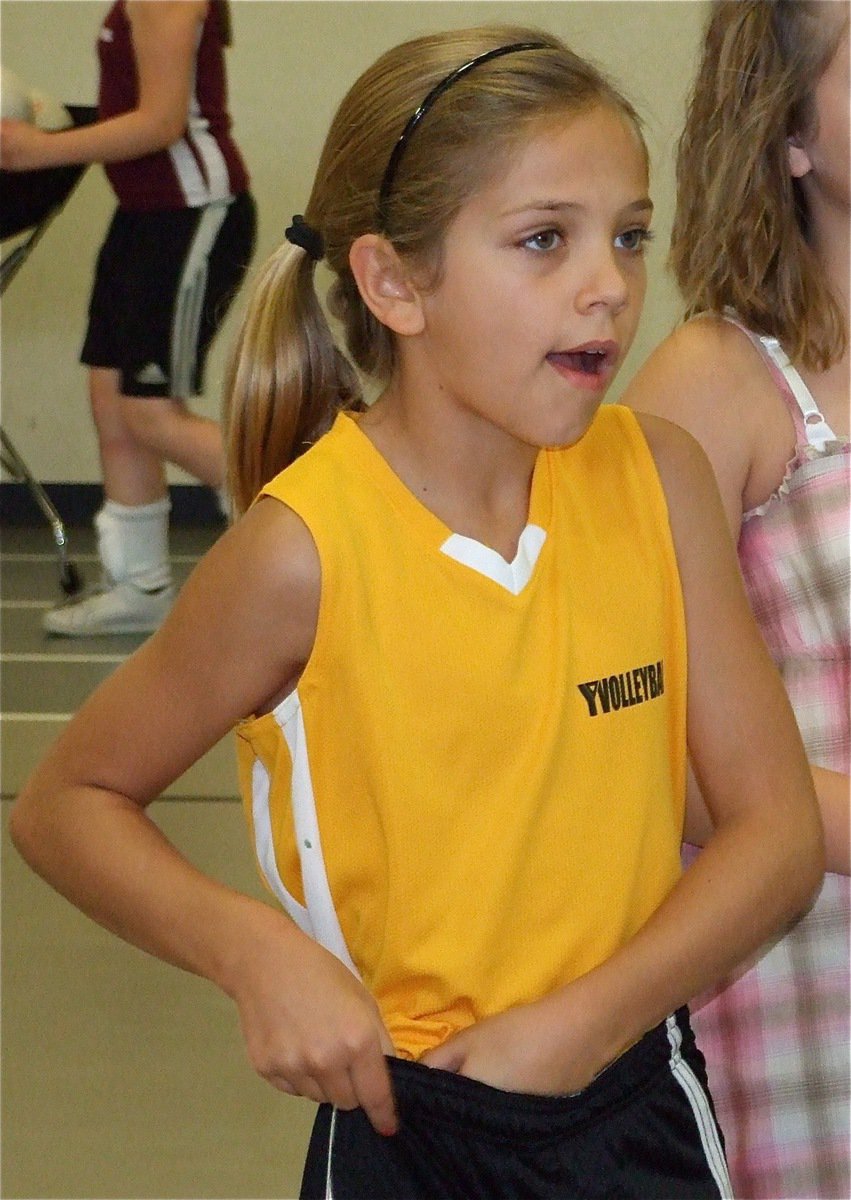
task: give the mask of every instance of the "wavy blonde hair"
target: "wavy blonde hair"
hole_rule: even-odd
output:
[[[677,168],[677,202],[669,259],[686,305],[686,319],[700,312],[734,309],[748,327],[778,339],[792,359],[820,371],[841,357],[847,343],[847,316],[831,290],[808,239],[809,214],[802,189],[789,170],[788,138],[812,136],[816,132],[815,88],[847,29],[847,18],[833,27],[822,19],[829,0],[715,0],[705,32],[702,56],[678,147]]]
[[[596,68],[573,53],[557,37],[534,28],[493,25],[416,38],[388,51],[358,79],[341,103],[328,134],[304,217],[323,237],[326,264],[334,276],[327,298],[328,309],[341,324],[349,359],[336,345],[314,286],[315,264],[303,249],[283,243],[261,270],[230,364],[226,386],[226,419],[230,490],[238,513],[246,509],[263,485],[329,428],[339,410],[363,407],[359,370],[385,384],[392,375],[396,360],[395,342],[362,301],[347,259],[353,242],[364,233],[382,233],[430,284],[439,280],[443,234],[466,200],[492,178],[534,121],[604,103],[618,108],[641,130],[634,108]],[[405,147],[379,230],[377,213],[379,189],[391,152],[408,120],[434,86],[463,63],[496,47],[519,42],[541,42],[545,48],[517,52],[488,62],[455,83],[434,104]]]

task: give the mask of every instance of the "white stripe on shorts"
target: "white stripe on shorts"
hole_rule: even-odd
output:
[[[203,210],[185,262],[176,297],[171,336],[171,395],[186,400],[192,393],[202,313],[208,275],[208,259],[226,216],[230,201],[213,202]]]
[[[668,1038],[671,1049],[670,1068],[675,1079],[685,1093],[695,1118],[707,1163],[718,1187],[721,1200],[732,1200],[733,1194],[730,1180],[717,1126],[706,1094],[693,1070],[681,1056],[682,1036],[675,1015],[670,1015],[666,1022]]]
[[[329,1133],[328,1152],[326,1176],[326,1183],[325,1200],[333,1200],[332,1171],[332,1155],[335,1130],[336,1114],[337,1111],[335,1107],[332,1111]]]

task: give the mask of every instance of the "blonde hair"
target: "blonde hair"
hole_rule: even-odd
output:
[[[822,19],[828,0],[715,0],[705,33],[703,52],[678,148],[677,167],[677,202],[669,259],[686,305],[686,319],[703,310],[718,313],[729,307],[754,331],[776,337],[794,360],[821,371],[842,356],[847,340],[846,317],[809,242],[809,216],[804,193],[789,171],[788,138],[812,136],[816,130],[815,87],[834,55],[848,20],[836,31]]]
[[[303,249],[284,243],[262,268],[233,356],[227,383],[226,415],[230,489],[237,511],[244,511],[264,484],[330,427],[338,411],[363,407],[358,369],[384,384],[391,378],[397,357],[393,337],[363,303],[347,260],[352,243],[364,233],[382,233],[408,262],[424,272],[429,286],[439,278],[444,232],[467,199],[490,180],[533,122],[603,102],[619,109],[641,130],[634,108],[596,68],[571,52],[559,39],[538,29],[494,25],[420,37],[388,51],[358,79],[341,103],[327,137],[303,218],[323,239],[326,263],[335,277],[327,297],[328,309],[340,321],[351,362],[336,346],[314,287],[314,262]],[[407,143],[379,222],[378,193],[391,153],[406,123],[433,87],[465,62],[497,47],[519,42],[543,42],[544,49],[522,50],[487,62],[454,83],[432,106]]]

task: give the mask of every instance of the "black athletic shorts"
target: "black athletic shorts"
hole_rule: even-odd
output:
[[[309,1147],[301,1191],[302,1200],[566,1200],[714,1200],[731,1195],[722,1141],[708,1093],[703,1057],[696,1047],[684,1008],[639,1041],[577,1095],[553,1097],[509,1093],[457,1075],[400,1059],[388,1059],[400,1118],[399,1134],[388,1138],[374,1132],[361,1109],[346,1111],[320,1105]]]
[[[199,208],[151,212],[116,211],[98,257],[90,303],[88,328],[80,359],[86,366],[118,369],[121,393],[131,396],[166,396],[186,398],[201,391],[206,353],[244,277],[254,249],[257,214],[252,196],[245,192],[229,202],[222,201]]]

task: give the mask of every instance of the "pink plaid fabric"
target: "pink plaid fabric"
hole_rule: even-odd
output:
[[[811,913],[730,982],[692,1005],[694,1031],[707,1060],[710,1085],[726,1140],[730,1172],[736,1197],[805,1200],[851,1197],[849,1154],[851,1108],[849,914],[849,878],[828,874]],[[790,387],[756,336],[749,335],[768,363],[794,418],[798,445],[781,486],[764,506],[745,516],[738,548],[742,572],[753,608],[769,648],[784,678],[811,762],[844,773],[849,772],[849,599],[849,480],[851,476],[851,445],[834,440],[818,450],[808,444],[803,417]]]

